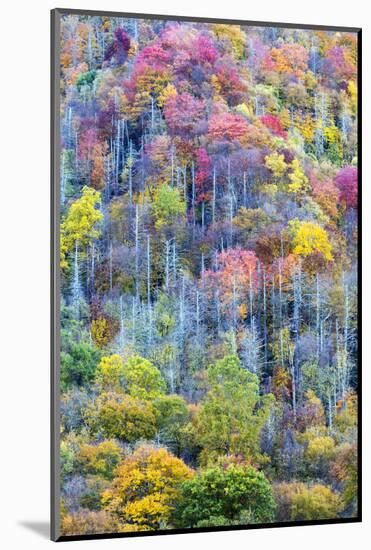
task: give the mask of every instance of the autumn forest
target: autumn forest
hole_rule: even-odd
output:
[[[62,15],[60,35],[60,263],[61,285],[60,414],[61,534],[70,535],[220,527],[357,517],[357,188],[357,33],[98,16]]]

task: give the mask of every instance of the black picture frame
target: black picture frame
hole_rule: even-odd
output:
[[[207,17],[201,17],[91,10],[56,8],[51,11],[51,96],[50,113],[51,203],[50,207],[51,219],[51,239],[50,243],[51,275],[50,289],[51,293],[51,355],[50,359],[51,397],[50,422],[51,455],[50,532],[51,540],[57,542],[83,540],[119,538],[227,531],[334,524],[358,523],[362,521],[362,184],[362,28],[308,24],[281,23]],[[357,40],[358,126],[357,130],[358,166],[358,302],[358,401],[358,507],[357,516],[349,518],[340,518],[325,520],[293,521],[248,525],[148,531],[137,532],[93,534],[66,536],[60,535],[60,449],[60,421],[59,417],[60,401],[60,278],[59,270],[60,208],[60,88],[59,74],[60,60],[60,20],[63,15],[99,16],[208,23],[238,24],[247,26],[348,32],[357,33]]]

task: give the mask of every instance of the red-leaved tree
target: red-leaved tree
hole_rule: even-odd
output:
[[[346,166],[339,171],[335,178],[336,185],[339,189],[340,193],[340,201],[345,204],[346,208],[357,208],[358,192],[358,168],[351,166]]]

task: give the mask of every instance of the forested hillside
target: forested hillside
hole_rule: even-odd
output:
[[[357,512],[357,35],[353,33],[70,15],[61,17],[61,172],[60,176],[61,240],[61,522],[64,535],[237,525],[353,517]]]

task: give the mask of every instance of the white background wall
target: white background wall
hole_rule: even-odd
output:
[[[169,0],[136,0],[125,2],[117,0],[72,0],[57,3],[47,0],[25,0],[14,2],[6,0],[0,9],[0,149],[2,159],[0,165],[0,418],[0,546],[5,549],[38,549],[53,544],[48,539],[49,497],[49,9],[59,7],[200,16],[327,25],[362,26],[364,37],[364,87],[363,91],[364,173],[363,183],[364,211],[364,357],[363,361],[364,423],[364,524],[306,527],[220,533],[180,535],[104,541],[69,542],[69,547],[117,547],[121,545],[130,550],[169,550],[176,545],[179,550],[191,547],[196,550],[211,546],[216,550],[227,547],[269,549],[362,549],[370,547],[371,533],[370,432],[371,422],[370,409],[370,316],[371,302],[369,289],[370,263],[368,240],[371,236],[370,157],[370,17],[366,0],[265,0],[250,2],[231,0],[225,2],[190,0],[176,4]]]

